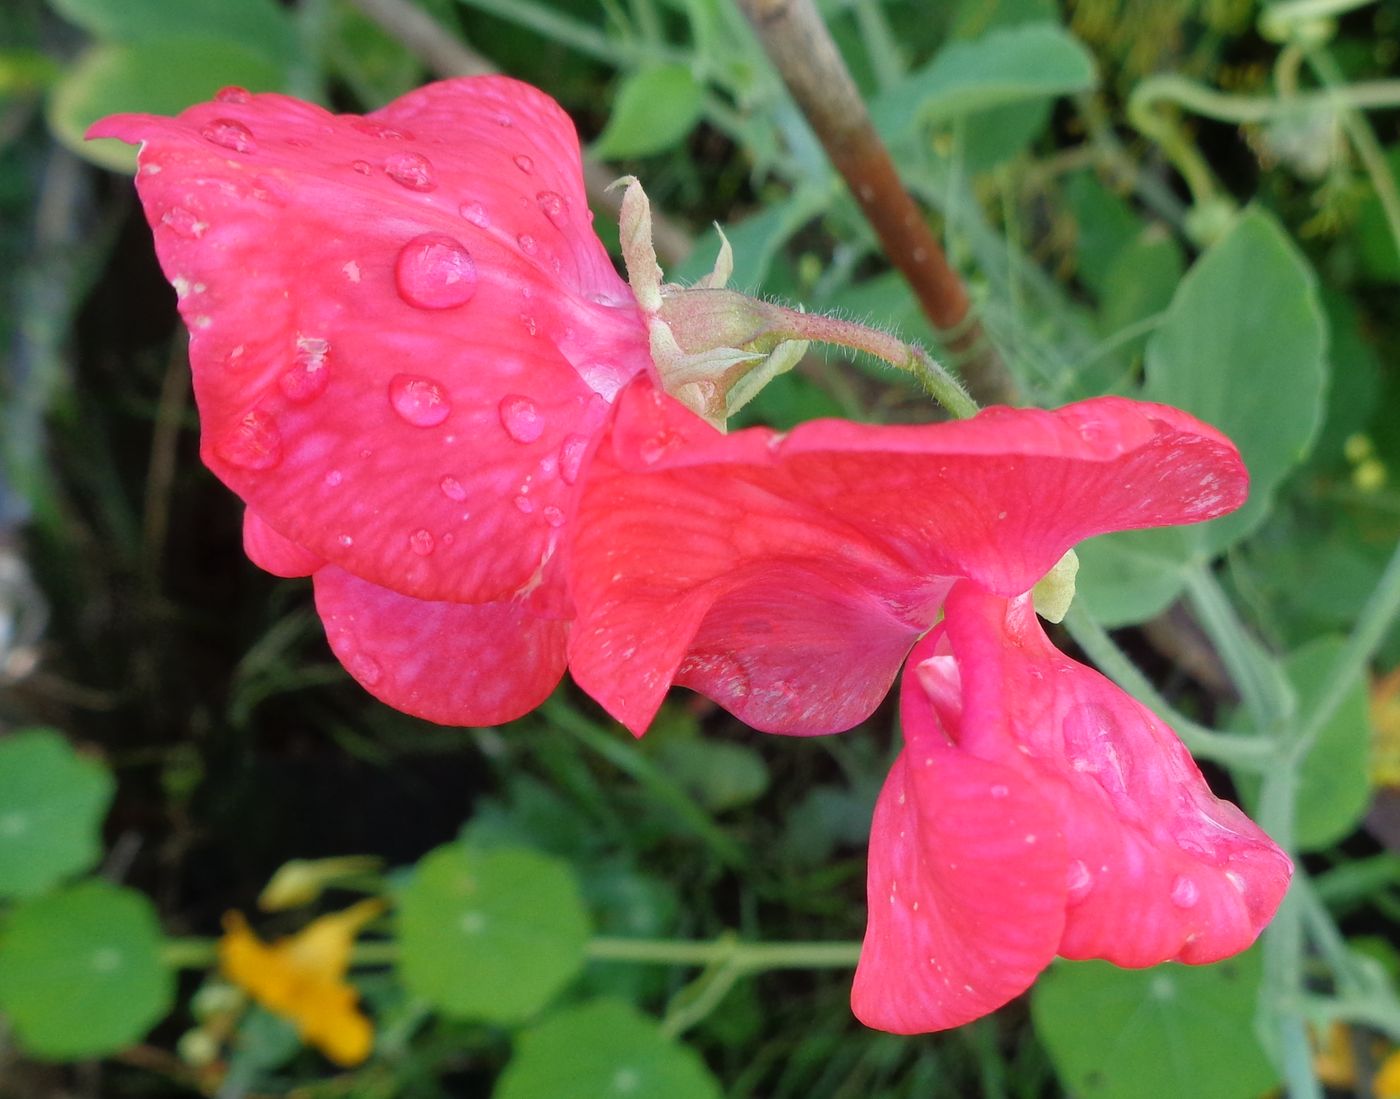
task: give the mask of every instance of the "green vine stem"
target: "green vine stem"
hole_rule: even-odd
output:
[[[685,940],[596,937],[588,942],[583,953],[592,961],[689,967],[722,965],[734,967],[740,975],[779,969],[852,969],[859,959],[860,943],[847,941],[762,943],[742,941],[731,933],[712,940],[689,941]],[[168,966],[183,969],[209,969],[217,964],[217,940],[204,938],[168,939],[161,955]],[[357,942],[352,949],[351,964],[356,967],[375,967],[393,964],[399,957],[399,946],[394,940],[370,940]]]
[[[1102,672],[1168,723],[1194,755],[1237,769],[1253,772],[1264,771],[1274,764],[1278,749],[1269,738],[1239,734],[1220,733],[1196,722],[1174,708],[1112,639],[1104,628],[1081,606],[1074,606],[1062,623],[1084,653]]]

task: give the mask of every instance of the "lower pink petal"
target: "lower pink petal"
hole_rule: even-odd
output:
[[[393,708],[442,724],[467,726],[499,724],[520,717],[540,704],[560,681],[565,665],[566,622],[536,617],[516,601],[470,604],[418,600],[365,581],[335,566],[325,566],[314,575],[316,605],[333,651],[355,679],[369,692]]]
[[[1020,771],[1057,809],[1068,847],[1070,891],[1064,938],[1057,952],[1073,958],[1102,958],[1126,966],[1145,966],[1171,959],[1194,963],[1217,960],[1247,948],[1272,916],[1287,889],[1292,864],[1273,842],[1236,807],[1213,796],[1185,747],[1158,718],[1097,672],[1066,658],[1048,640],[1026,596],[1010,602],[963,582],[948,595],[945,627],[962,681],[961,750]]]
[[[869,920],[852,994],[853,1011],[866,1025],[901,1034],[919,1033],[958,1026],[993,1011],[1024,991],[1054,956],[1063,926],[1065,897],[1065,844],[1055,807],[1039,795],[1033,783],[1006,766],[967,755],[945,742],[930,738],[907,747],[896,762],[877,803],[871,835],[868,881]]]

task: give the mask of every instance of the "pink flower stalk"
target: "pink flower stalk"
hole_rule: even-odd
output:
[[[756,729],[789,734],[831,733],[867,718],[888,690],[916,639],[935,623],[951,585],[964,578],[1004,598],[1025,594],[1076,543],[1099,532],[1203,521],[1239,507],[1247,493],[1247,476],[1235,447],[1216,430],[1173,408],[1118,398],[1092,399],[1054,411],[987,409],[969,420],[899,428],[817,420],[784,434],[756,428],[725,437],[641,381],[624,391],[589,468],[578,510],[570,568],[577,618],[569,640],[569,666],[577,682],[638,736],[646,729],[672,682],[706,694]]]
[[[1007,600],[962,581],[947,596],[944,619],[916,647],[903,678],[902,713],[906,744],[879,796],[872,829],[868,875],[869,922],[853,992],[854,1013],[870,1026],[905,1034],[956,1027],[1001,1006],[1026,989],[1055,955],[1141,967],[1169,960],[1203,964],[1235,954],[1251,945],[1284,896],[1292,870],[1288,858],[1234,806],[1214,798],[1185,748],[1154,715],[1096,672],[1062,656],[1047,638],[1026,596]]]
[[[102,120],[88,134],[141,143],[137,185],[190,336],[204,462],[246,502],[245,547],[255,563],[280,576],[311,576],[331,647],[356,679],[387,704],[434,721],[485,725],[520,716],[543,699],[563,675],[569,612],[563,566],[582,466],[619,387],[651,366],[645,320],[591,227],[574,127],[555,101],[526,84],[494,77],[431,84],[366,117],[337,116],[298,100],[231,89],[172,118],[127,114]]]

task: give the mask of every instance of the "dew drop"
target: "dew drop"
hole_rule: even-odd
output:
[[[398,130],[368,118],[356,118],[351,121],[351,127],[361,133],[383,140],[399,140],[412,139],[412,135],[404,131]]]
[[[583,435],[571,434],[564,439],[561,445],[559,456],[559,474],[565,484],[572,485],[576,483],[584,456],[588,446],[588,441]]]
[[[1092,891],[1094,883],[1092,873],[1082,860],[1073,860],[1067,870],[1067,899],[1071,904],[1083,899]]]
[[[337,541],[340,546],[347,548],[353,546],[354,540],[352,536],[344,533],[338,536]]]
[[[515,165],[524,173],[528,175],[532,173],[534,168],[534,163],[531,157],[527,155],[521,154],[513,157]]]
[[[250,470],[264,470],[276,466],[281,460],[281,437],[274,418],[266,412],[255,410],[245,415],[215,446],[216,453],[231,465]]]
[[[391,179],[408,189],[419,192],[427,192],[435,189],[437,185],[431,163],[422,155],[410,152],[401,152],[391,156],[386,160],[384,170]]]
[[[245,104],[251,102],[251,95],[246,88],[235,86],[226,86],[218,91],[214,97],[215,101],[223,103]]]
[[[534,237],[528,234],[522,233],[516,238],[521,251],[528,255],[535,255],[538,251],[538,244]]]
[[[415,554],[425,557],[433,554],[435,543],[433,536],[428,530],[419,528],[409,538],[410,546]]]
[[[565,227],[569,219],[570,209],[567,200],[557,193],[552,191],[541,191],[536,197],[539,207],[553,225],[561,229]]]
[[[319,396],[326,388],[330,376],[326,362],[330,347],[326,339],[299,336],[296,342],[296,350],[293,366],[278,378],[279,388],[289,400],[300,403],[309,401]]]
[[[678,433],[663,429],[652,437],[640,443],[638,449],[639,455],[643,463],[650,465],[657,462],[680,443],[681,439]]]
[[[528,514],[532,513],[535,509],[535,503],[527,496],[523,495],[519,495],[514,498],[514,503],[517,509],[523,513]]]
[[[528,443],[536,441],[544,431],[545,420],[531,400],[520,395],[508,395],[500,402],[499,413],[502,424],[508,435],[517,442]]]
[[[362,175],[370,175],[373,169],[370,163],[364,160],[358,159],[352,162],[352,166],[353,170]]]
[[[1187,909],[1193,907],[1199,899],[1199,888],[1193,880],[1183,875],[1175,877],[1170,893],[1170,898],[1173,904],[1180,908]]]
[[[338,487],[343,481],[343,474],[338,470],[333,469],[327,473],[324,479],[325,484],[329,487]]]
[[[441,479],[439,486],[444,495],[454,501],[461,502],[467,498],[467,491],[457,478],[446,476]]]
[[[993,784],[989,790],[990,796],[995,799],[1003,799],[1009,796],[1009,786],[1002,784]]]
[[[464,219],[481,228],[487,228],[490,224],[490,218],[484,206],[479,202],[468,202],[459,206],[459,213]]]
[[[436,426],[446,420],[451,411],[451,405],[441,386],[433,380],[413,375],[400,374],[393,377],[389,384],[389,400],[395,412],[406,422],[414,426],[426,428]]]
[[[533,316],[526,314],[521,314],[520,319],[526,330],[529,336],[534,337],[537,333],[537,324]]]
[[[457,307],[471,299],[477,288],[476,266],[467,250],[458,240],[444,234],[430,233],[417,236],[402,248],[396,261],[395,280],[400,297],[410,305],[423,309],[445,309]]]
[[[548,506],[543,509],[542,514],[548,524],[552,527],[556,528],[562,526],[565,520],[564,514],[559,508],[552,506]]]
[[[512,117],[509,113],[502,111],[497,111],[491,117],[493,122],[497,125],[503,128],[507,128],[513,126],[513,121]]]
[[[233,119],[219,118],[201,127],[200,134],[207,140],[221,147],[244,154],[250,154],[256,151],[257,146],[252,134],[246,125]]]

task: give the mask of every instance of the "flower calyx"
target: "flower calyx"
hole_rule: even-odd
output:
[[[793,368],[806,352],[808,341],[798,337],[794,323],[802,314],[724,288],[733,270],[732,249],[721,231],[721,248],[712,271],[688,288],[664,282],[652,241],[650,203],[636,177],[623,177],[613,185],[625,187],[620,220],[621,246],[631,288],[647,320],[652,357],[666,391],[719,430],[772,379]]]

